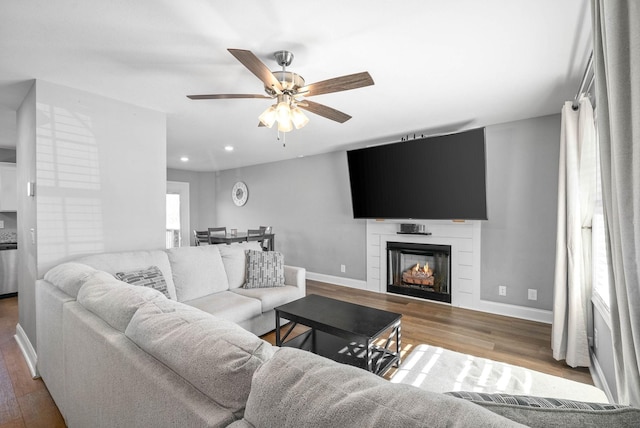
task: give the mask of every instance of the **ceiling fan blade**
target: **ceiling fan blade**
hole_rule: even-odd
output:
[[[352,116],[349,115],[332,108],[325,105],[313,102],[308,100],[305,100],[297,105],[300,108],[340,123],[343,123],[350,119]]]
[[[233,49],[227,49],[231,54],[264,83],[267,87],[276,89],[281,92],[283,89],[282,85],[265,64],[249,50]]]
[[[307,85],[298,89],[297,93],[306,97],[329,93],[354,89],[367,86],[374,85],[374,82],[368,72],[358,73],[334,78],[318,82]]]
[[[210,94],[206,95],[187,95],[187,97],[193,100],[198,100],[219,99],[240,99],[249,98],[270,99],[273,98],[265,95],[255,94]]]

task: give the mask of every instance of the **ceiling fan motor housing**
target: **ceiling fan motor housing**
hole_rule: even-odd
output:
[[[281,82],[282,86],[285,91],[293,91],[305,85],[305,81],[303,77],[293,72],[287,71],[273,71],[274,76]],[[272,96],[275,95],[275,91],[272,88],[265,85],[265,89],[266,93]]]

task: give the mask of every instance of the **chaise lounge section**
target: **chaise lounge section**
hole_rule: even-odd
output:
[[[341,364],[302,350],[274,347],[258,337],[268,325],[259,319],[285,298],[282,294],[288,285],[292,289],[286,298],[295,298],[304,293],[304,269],[287,267],[286,286],[265,288],[248,295],[254,289],[222,289],[219,278],[211,278],[211,264],[217,264],[215,275],[232,273],[231,265],[252,250],[241,247],[212,249],[197,247],[197,251],[145,251],[91,256],[57,266],[36,283],[38,318],[38,369],[69,427],[277,427],[359,426],[449,427],[464,426],[523,427],[518,421],[534,426],[581,426],[593,419],[589,411],[568,409],[561,413],[540,409],[500,408],[508,417],[470,401],[405,385],[391,383],[364,370]],[[113,273],[145,269],[156,265],[165,279],[166,289],[133,285],[116,279]],[[640,421],[640,412],[636,409],[612,407],[607,415],[599,412],[597,422],[619,427],[636,426]],[[200,296],[196,295],[211,289],[188,290],[189,280],[198,283],[200,274],[209,277],[221,290]],[[263,312],[255,316],[252,308],[234,311],[228,307],[244,300],[228,293],[259,301]],[[217,305],[204,298],[219,294],[225,303]],[[224,263],[225,250],[239,251]],[[238,284],[239,280],[232,275],[227,275],[228,284]],[[202,309],[220,308],[217,315]]]

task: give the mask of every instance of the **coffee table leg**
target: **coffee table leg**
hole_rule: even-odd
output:
[[[399,369],[401,362],[401,322],[399,322],[396,331],[396,350],[398,359],[397,360],[396,365]]]
[[[281,346],[280,326],[280,318],[279,311],[277,311],[275,312],[276,320],[276,331],[275,329],[276,335],[276,346]]]

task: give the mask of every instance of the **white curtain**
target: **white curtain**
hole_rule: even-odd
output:
[[[577,111],[572,110],[572,102],[566,102],[562,110],[560,156],[558,191],[558,209],[552,340],[553,357],[558,360],[566,360],[567,364],[573,367],[589,367],[590,363],[588,336],[589,326],[592,318],[590,301],[592,285],[591,266],[591,229],[596,187],[596,153],[595,130],[592,107],[588,97],[581,97]]]
[[[640,2],[636,0],[592,0],[596,96],[598,101],[598,128],[600,148],[603,199],[610,273],[610,303],[612,336],[618,398],[618,402],[640,407],[640,101]]]

